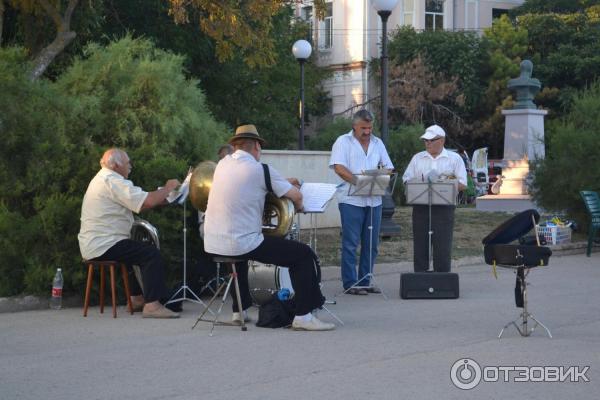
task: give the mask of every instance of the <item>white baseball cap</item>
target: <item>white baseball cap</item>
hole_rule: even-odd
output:
[[[437,137],[445,137],[445,131],[440,126],[436,125],[432,125],[427,128],[425,132],[420,138],[423,139],[429,140],[433,139]]]

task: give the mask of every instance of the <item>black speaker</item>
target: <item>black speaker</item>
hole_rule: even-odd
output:
[[[455,299],[459,297],[459,281],[458,274],[446,272],[419,272],[415,273],[402,273],[400,276],[400,297],[403,299]]]

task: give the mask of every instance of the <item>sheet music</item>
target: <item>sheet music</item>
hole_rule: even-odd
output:
[[[186,177],[182,184],[170,192],[166,199],[170,203],[176,202],[181,205],[186,200],[189,193],[189,188],[192,172],[191,167]]]
[[[324,212],[327,205],[337,190],[337,184],[319,183],[303,183],[300,189],[303,197],[304,212]]]

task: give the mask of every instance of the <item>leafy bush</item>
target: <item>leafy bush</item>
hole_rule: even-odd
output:
[[[103,151],[110,146],[124,147],[135,164],[130,179],[149,192],[169,178],[183,178],[188,167],[213,157],[216,149],[228,135],[226,127],[216,121],[208,111],[203,94],[195,81],[185,78],[181,57],[155,48],[150,41],[126,37],[105,47],[91,45],[86,48],[85,54],[53,82],[41,80],[33,83],[27,80],[23,72],[27,70],[25,51],[17,48],[0,49],[0,131],[3,142],[0,153],[0,275],[4,278],[0,285],[0,297],[23,292],[47,294],[55,267],[63,267],[66,292],[82,291],[84,275],[77,241],[81,200],[89,182],[99,168],[98,161]],[[182,208],[173,205],[141,215],[160,230],[163,253],[168,263],[175,266],[181,263],[182,232]],[[181,277],[181,268],[170,268],[172,277]],[[190,220],[195,219],[195,210],[187,210]]]
[[[317,131],[317,135],[312,137],[306,144],[307,149],[312,150],[331,151],[333,145],[336,139],[343,134],[348,133],[352,128],[352,121],[348,118],[337,118]]]
[[[579,194],[580,190],[589,190],[600,191],[600,156],[596,150],[600,145],[600,136],[597,131],[600,124],[600,80],[575,97],[572,110],[564,119],[551,124],[546,136],[547,148],[546,158],[536,165],[531,189],[535,200],[545,209],[553,211],[566,213],[569,217],[579,221],[581,226],[586,226],[582,223],[586,218],[586,211]]]
[[[403,186],[401,177],[414,154],[424,150],[424,146],[420,138],[424,131],[423,125],[415,124],[417,125],[406,125],[398,127],[390,132],[387,148],[388,152],[398,174],[397,180],[393,196],[397,205],[405,204],[404,186]]]

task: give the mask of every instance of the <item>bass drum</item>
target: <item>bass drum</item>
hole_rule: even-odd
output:
[[[248,273],[248,281],[250,293],[255,303],[260,306],[267,302],[271,297],[275,293],[281,289],[286,288],[290,290],[290,297],[294,292],[289,273],[289,269],[286,267],[275,266],[270,264],[265,264],[255,261],[250,261]]]

